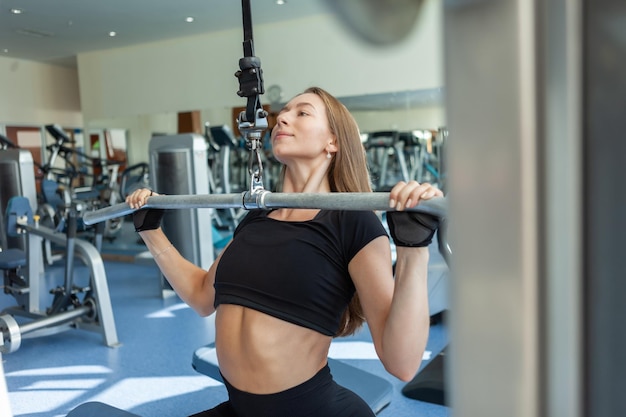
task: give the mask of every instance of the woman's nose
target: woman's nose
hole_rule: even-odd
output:
[[[277,119],[277,124],[283,124],[281,125],[287,124],[287,117],[285,113],[285,112],[278,114],[276,121]]]

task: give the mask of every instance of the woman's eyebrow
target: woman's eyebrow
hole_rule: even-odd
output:
[[[298,108],[308,107],[314,110],[316,110],[315,106],[311,103],[307,102],[299,102],[301,103],[297,103],[295,107]]]
[[[296,108],[309,107],[313,109],[314,110],[316,110],[315,106],[311,103],[307,102],[298,102],[300,103],[296,103],[294,107]],[[291,108],[291,106],[289,105],[285,105],[279,112],[279,114],[290,110]]]

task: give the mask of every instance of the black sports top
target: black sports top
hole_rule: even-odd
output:
[[[298,222],[281,221],[267,217],[269,211],[251,210],[235,230],[233,240],[223,254],[216,271],[215,282],[215,307],[221,304],[236,304],[251,308],[289,322],[312,329],[328,336],[334,336],[339,328],[341,316],[356,291],[348,271],[348,263],[365,245],[386,232],[379,218],[372,211],[320,211],[313,220]]]

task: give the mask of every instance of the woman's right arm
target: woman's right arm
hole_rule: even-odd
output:
[[[179,297],[201,316],[208,316],[214,312],[214,279],[219,257],[215,261],[207,271],[185,259],[171,243],[160,227],[150,230],[145,230],[138,232],[152,255],[157,265]],[[145,204],[147,199],[151,194],[150,190],[142,189],[134,192],[126,198],[126,202],[133,208],[140,208]]]
[[[212,264],[208,271],[201,268],[184,258],[171,243],[160,228],[155,230],[143,231],[139,233],[153,257],[157,265],[179,297],[201,316],[208,316],[214,312],[214,283],[215,271],[219,258]]]

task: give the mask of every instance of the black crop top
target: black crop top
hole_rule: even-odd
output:
[[[328,336],[334,336],[339,328],[341,316],[355,292],[355,288],[348,271],[348,263],[365,245],[386,232],[381,222],[375,213],[367,211],[320,211],[313,220],[298,222],[279,221],[267,217],[268,211],[252,209],[235,230],[233,240],[221,257],[215,276],[215,307],[221,304],[236,304],[251,308],[289,322],[312,329]]]

